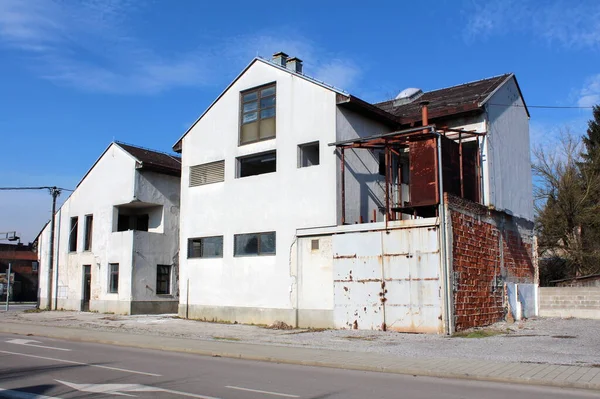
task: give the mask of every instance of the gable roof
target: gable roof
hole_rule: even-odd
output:
[[[505,74],[441,89],[426,92],[416,100],[410,103],[397,106],[394,106],[394,100],[387,101],[374,104],[374,105],[391,114],[401,119],[404,124],[421,120],[421,103],[425,101],[429,102],[428,106],[429,116],[431,119],[474,111],[480,110],[491,97],[503,84],[511,79],[514,79],[522,99],[523,97],[515,76],[511,73]],[[529,117],[529,112],[525,104],[525,110]]]
[[[137,160],[139,164],[136,168],[150,170],[160,173],[176,176],[181,176],[181,159],[179,156],[152,150],[116,141],[115,144],[130,154]]]
[[[326,83],[310,77],[302,73],[298,73],[292,70],[283,67],[263,58],[256,56],[235,78],[219,95],[177,141],[172,147],[174,152],[181,152],[182,140],[202,118],[219,100],[240,78],[251,66],[257,62],[262,62],[265,64],[291,74],[320,86],[324,88],[346,96],[349,94],[342,90]]]

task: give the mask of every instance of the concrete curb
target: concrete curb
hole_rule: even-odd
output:
[[[32,324],[6,322],[0,325],[0,332],[5,333],[30,336],[37,336],[81,342],[103,344],[143,349],[148,349],[236,359],[270,362],[285,364],[333,368],[361,371],[378,372],[407,375],[471,380],[492,382],[593,390],[600,390],[600,383],[561,381],[556,381],[548,379],[513,377],[504,377],[468,372],[448,372],[430,367],[424,368],[405,366],[381,366],[360,362],[349,362],[308,359],[294,359],[294,355],[290,357],[252,353],[244,353],[249,351],[240,350],[244,345],[252,348],[251,352],[268,352],[274,348],[289,348],[284,346],[251,344],[234,342],[218,342],[180,338],[167,338],[159,336],[127,334],[128,338],[135,337],[139,339],[118,339],[123,333],[101,331],[62,327],[51,327]],[[224,348],[216,350],[196,348],[191,345],[180,346],[161,344],[165,341],[177,340],[218,346]],[[95,337],[93,335],[103,335],[114,339]],[[507,365],[522,365],[525,363],[503,363]],[[301,351],[307,348],[292,348]],[[326,354],[328,350],[318,350]],[[347,353],[335,351],[328,351],[334,353]],[[404,360],[398,357],[398,362]],[[584,367],[592,370],[592,367]]]

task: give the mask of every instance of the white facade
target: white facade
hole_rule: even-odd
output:
[[[43,231],[40,237],[43,243],[40,257],[40,307],[75,310],[88,310],[121,314],[175,312],[178,299],[178,267],[177,262],[180,177],[144,168],[143,162],[133,156],[118,143],[112,143],[57,212],[55,220],[55,254],[52,281],[51,304],[48,303],[48,278],[50,223]],[[157,265],[168,265],[168,289],[164,289],[165,284],[161,284],[162,293],[157,293]],[[111,264],[118,265],[118,276],[111,279]],[[91,280],[87,289],[84,273],[85,269],[89,270]],[[77,217],[77,229],[71,234],[72,219]],[[138,225],[130,228],[126,223],[135,219]],[[86,228],[92,216],[91,229]]]
[[[329,143],[390,132],[392,128],[383,123],[337,105],[337,96],[343,93],[257,58],[249,66],[208,109],[177,144],[182,152],[180,243],[180,317],[268,324],[278,320],[297,326],[327,327],[340,326],[335,320],[333,250],[336,239],[330,235],[321,235],[319,252],[309,249],[312,239],[299,238],[298,230],[338,225],[341,213],[341,178],[339,153]],[[505,155],[521,145],[528,154],[528,121],[524,110],[519,108],[514,116],[489,111],[478,116],[451,121],[450,126],[488,133],[488,138],[481,143],[484,203],[509,210],[514,214],[530,219],[531,183],[528,155],[526,160],[520,148],[517,159],[510,161]],[[371,150],[349,150],[345,154],[346,222],[383,222],[383,177],[378,175],[379,160]],[[272,83],[276,86],[276,138],[240,146],[241,92]],[[234,235],[260,232],[276,232],[276,254],[261,256],[234,256]],[[276,172],[238,178],[239,158],[274,150],[276,154]],[[224,179],[220,182],[190,187],[190,167],[224,160]],[[222,256],[209,258],[190,257],[187,250],[188,240],[216,236],[223,237]],[[319,166],[298,167],[298,145],[319,142]],[[514,179],[501,169],[509,164],[511,169],[525,169],[530,174]],[[513,89],[503,89],[494,94],[493,102],[509,101],[503,97]],[[506,134],[505,129],[509,130],[507,141],[497,137]],[[503,191],[522,192],[519,197]],[[439,331],[439,324],[432,324],[431,330]],[[491,180],[503,182],[492,187]],[[430,269],[438,272],[439,265]],[[510,81],[504,84],[512,88]]]

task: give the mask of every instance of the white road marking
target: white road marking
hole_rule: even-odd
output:
[[[178,395],[202,399],[220,399],[212,397],[184,392],[149,386],[137,384],[79,384],[58,380],[54,380],[60,383],[68,386],[73,389],[83,392],[97,393],[114,395],[135,397],[136,396],[124,392],[161,392],[170,393]]]
[[[60,348],[47,346],[38,345],[36,344],[41,344],[42,342],[34,340],[20,339],[12,339],[5,341],[8,343],[21,345],[30,347],[43,348],[56,350],[65,351],[71,351],[71,349]]]
[[[300,396],[288,394],[274,392],[259,390],[252,389],[234,386],[224,386],[227,388],[244,391],[254,392],[259,393],[277,396],[287,397],[294,398],[299,398]]]
[[[92,364],[74,361],[53,358],[33,355],[14,352],[4,351],[0,350],[0,353],[35,358],[53,361],[64,363],[80,365],[111,370],[131,373],[157,377],[161,377],[163,375],[157,374],[144,372],[126,369],[106,366]]]
[[[62,399],[57,397],[52,397],[38,394],[19,391],[9,390],[0,388],[0,398],[17,399]]]

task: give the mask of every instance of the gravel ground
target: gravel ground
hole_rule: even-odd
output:
[[[502,333],[482,338],[468,338],[375,331],[345,330],[333,330],[315,331],[298,329],[284,330],[237,324],[221,324],[180,319],[175,315],[146,315],[126,316],[64,311],[45,311],[37,313],[4,313],[0,319],[12,322],[98,330],[128,332],[136,334],[163,336],[205,340],[212,340],[318,348],[345,351],[386,353],[405,357],[434,358],[465,358],[501,361],[600,366],[600,320],[543,318],[531,319],[513,324],[499,323],[484,330]]]

